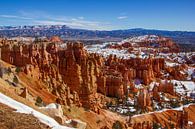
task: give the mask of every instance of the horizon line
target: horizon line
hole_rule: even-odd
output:
[[[148,28],[137,27],[133,28],[129,27],[131,28],[117,29],[112,29],[110,30],[106,29],[108,30],[104,29],[106,30],[96,29],[87,29],[72,27],[68,26],[65,24],[52,24],[54,25],[46,24],[33,24],[35,25],[31,24],[33,25],[0,25],[0,27],[21,27],[28,26],[26,27],[31,26],[66,26],[67,28],[74,29],[86,30],[93,31],[111,31],[126,30],[131,30],[135,29],[150,30],[162,31],[177,32],[187,32],[191,33],[189,32],[195,33],[195,30],[191,31],[193,30],[188,31],[190,30],[174,30],[162,29]]]

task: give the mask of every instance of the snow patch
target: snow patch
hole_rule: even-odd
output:
[[[58,123],[52,118],[37,111],[28,106],[16,101],[9,97],[1,93],[0,94],[0,102],[8,106],[17,110],[17,112],[22,113],[28,114],[32,114],[37,118],[43,123],[51,127],[53,128],[51,129],[74,129],[69,127],[63,126]],[[50,106],[53,107],[53,106],[54,105]]]
[[[165,62],[166,66],[173,67],[179,65],[178,63],[174,63],[166,61]]]
[[[185,81],[171,80],[172,83],[175,84],[176,92],[182,95],[188,94],[186,95],[189,96],[191,95],[189,94],[195,91],[195,83],[192,81]]]

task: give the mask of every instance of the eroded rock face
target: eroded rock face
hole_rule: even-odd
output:
[[[190,128],[190,126],[193,128],[193,126],[192,126],[188,124],[189,118],[190,120],[189,114],[190,112],[192,117],[193,116],[193,112],[194,104],[192,107],[192,105],[186,108],[181,109],[183,110],[174,110],[164,111],[156,113],[155,112],[153,113],[141,115],[136,118],[137,117],[133,117],[129,120],[131,121],[130,127],[132,127],[134,129],[152,129],[154,127],[154,123],[159,123],[163,128],[167,127],[169,128],[173,127],[169,125],[170,121],[172,121],[175,128]]]
[[[152,104],[151,94],[145,89],[142,89],[141,91],[140,89],[137,100],[138,107],[142,109],[143,110],[150,110],[150,108]]]
[[[83,45],[84,44],[79,43],[71,44],[73,43],[68,43],[67,45],[67,49],[65,50],[63,56],[62,53],[59,57],[59,71],[62,76],[63,81],[69,86],[71,91],[74,91],[78,93],[80,98],[81,103],[87,107],[91,106],[89,105],[90,101],[93,101],[93,98],[91,98],[97,91],[97,78],[99,74],[98,56],[94,54],[89,54],[84,50]]]
[[[50,40],[52,42],[57,43],[55,42],[59,43],[62,43],[62,39],[60,37],[56,36],[52,36]]]
[[[106,90],[107,88],[106,93],[106,95],[113,97],[117,97],[122,98],[124,95],[124,91],[122,77],[118,76],[120,77],[109,75],[111,76],[107,76],[106,81]]]
[[[98,111],[99,103],[98,97],[97,93],[112,97],[122,98],[126,96],[128,86],[134,86],[131,84],[133,79],[140,79],[143,84],[148,84],[156,77],[161,77],[161,72],[164,68],[164,59],[154,58],[148,58],[144,59],[138,58],[124,59],[120,59],[112,55],[106,59],[99,55],[95,54],[89,54],[84,48],[83,44],[79,42],[69,42],[64,45],[66,47],[60,47],[60,44],[56,43],[42,42],[44,43],[18,44],[4,44],[1,48],[1,58],[5,61],[18,67],[22,67],[23,71],[27,74],[30,74],[32,77],[37,78],[42,81],[46,84],[50,92],[57,96],[57,102],[61,104],[68,105],[73,105],[83,106],[87,108],[92,108]],[[38,70],[38,75],[33,74],[34,69]],[[126,43],[123,47],[129,47],[130,44]]]
[[[84,49],[83,44],[77,42],[75,43],[67,43],[67,49],[61,49],[55,44],[33,44],[27,45],[23,44],[7,45],[1,47],[2,59],[3,60],[18,67],[23,67],[25,73],[30,74],[35,68],[39,68],[39,73],[38,78],[44,82],[48,85],[48,89],[54,94],[59,97],[58,102],[62,104],[69,104],[67,105],[75,104],[79,105],[84,104],[82,105],[86,107],[90,107],[90,103],[93,103],[93,99],[95,99],[94,94],[97,93],[97,79],[99,76],[99,65],[101,65],[101,59],[98,55],[94,54],[88,54]]]
[[[172,95],[175,95],[174,87],[173,84],[167,81],[164,82],[166,83],[160,83],[160,85],[158,87],[158,92],[168,93]]]
[[[123,59],[119,59],[115,57],[117,56],[110,56],[106,61],[105,63],[108,68],[109,68],[108,72],[105,73],[109,74],[112,73],[118,75],[116,74],[121,74],[121,75],[126,82],[127,83],[132,79],[139,78],[137,79],[142,79],[142,80],[144,84],[148,84],[152,81],[154,77],[161,77],[161,72],[159,71],[164,69],[164,59],[162,58],[149,58],[143,59],[139,58]]]
[[[119,44],[112,44],[107,47],[109,48],[116,49],[120,50],[125,49],[127,48],[130,53],[131,53],[132,50],[137,47],[151,48],[153,49],[153,53],[160,53],[158,52],[170,53],[174,52],[175,53],[179,52],[180,50],[179,46],[175,43],[172,39],[159,36],[152,37],[152,35],[147,35],[146,37],[142,37],[142,38],[138,40],[138,39],[136,40],[132,38],[133,39],[127,39],[122,42]],[[148,52],[152,52],[150,51],[152,50],[148,51]],[[136,37],[139,38],[141,37]]]
[[[186,75],[181,73],[180,71],[183,71],[185,69],[185,65],[179,65],[177,66],[171,67],[167,67],[165,68],[166,70],[170,75],[169,79],[184,80],[186,79]]]

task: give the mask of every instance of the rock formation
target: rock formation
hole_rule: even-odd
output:
[[[153,58],[149,57],[144,59],[140,58],[120,59],[112,55],[108,58],[104,58],[101,56],[93,53],[89,54],[84,48],[83,44],[79,42],[67,42],[63,47],[59,44],[46,42],[35,43],[27,44],[22,44],[16,43],[8,44],[4,43],[1,47],[1,57],[4,61],[14,65],[18,67],[21,67],[22,71],[42,81],[46,84],[49,91],[53,94],[57,96],[56,101],[61,104],[68,105],[74,104],[82,107],[98,109],[99,105],[97,93],[112,97],[123,98],[127,93],[127,87],[130,86],[133,79],[140,79],[143,84],[148,84],[156,77],[161,77],[161,72],[164,68],[164,59],[160,58]],[[122,46],[124,47],[128,47],[131,45],[127,43]],[[34,69],[38,70],[38,75],[34,74]],[[93,108],[95,104],[97,107]]]
[[[38,78],[40,79],[48,85],[48,89],[54,94],[60,98],[56,100],[62,104],[71,104],[73,103],[77,105],[83,104],[83,106],[89,108],[91,103],[93,103],[94,94],[97,93],[97,79],[99,76],[99,66],[101,62],[99,56],[95,54],[88,54],[84,49],[83,44],[79,43],[67,43],[67,49],[61,49],[54,43],[49,44],[32,44],[28,45],[22,44],[7,44],[1,47],[2,60],[3,60],[18,67],[23,67],[25,74],[30,74],[35,68],[39,68],[39,73]],[[72,100],[73,102],[69,101]],[[36,75],[31,75],[34,76]]]
[[[145,89],[141,89],[143,90],[140,90],[138,95],[137,102],[138,107],[142,110],[146,110],[144,111],[149,110],[150,110],[151,105],[152,107],[152,103],[151,94]]]

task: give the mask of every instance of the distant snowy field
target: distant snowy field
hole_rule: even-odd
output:
[[[103,57],[107,57],[112,54],[112,55],[116,55],[119,58],[127,59],[131,58],[135,58],[137,57],[137,53],[139,53],[139,58],[146,58],[150,56],[151,56],[155,55],[151,53],[149,55],[144,51],[149,50],[153,51],[153,48],[138,47],[134,47],[132,52],[130,53],[129,53],[127,48],[125,48],[121,50],[110,48],[107,47],[110,45],[116,45],[114,44],[120,45],[127,42],[130,43],[131,43],[132,46],[136,46],[137,43],[147,40],[148,41],[158,41],[159,39],[159,37],[155,35],[144,35],[142,36],[134,37],[125,39],[120,42],[106,42],[102,44],[89,45],[85,46],[85,49],[90,53],[96,53],[103,56]],[[181,64],[186,62],[185,58],[190,58],[195,55],[195,52],[188,53],[184,53],[180,52],[182,53],[159,53],[154,57],[157,58],[164,58],[170,61],[165,62],[167,66],[173,66]]]

